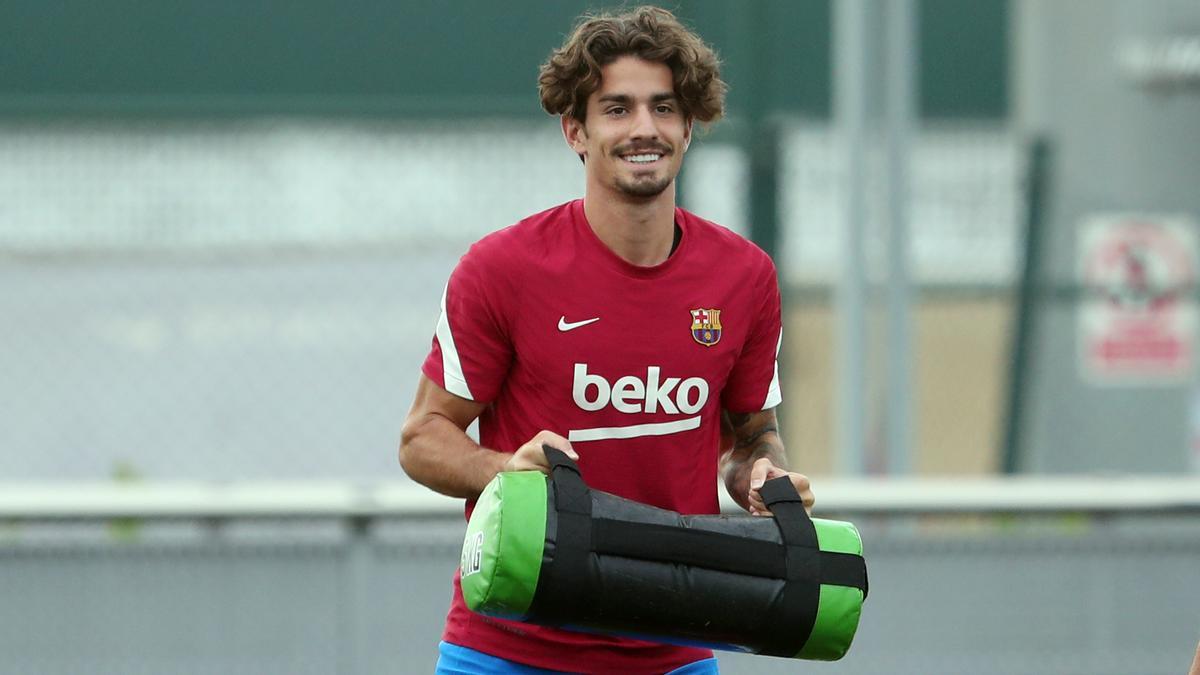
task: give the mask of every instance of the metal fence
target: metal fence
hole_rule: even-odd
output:
[[[431,673],[463,530],[459,503],[406,484],[192,484],[117,486],[89,484],[5,484],[0,495],[0,626],[0,673]],[[1184,672],[1200,633],[1200,484],[1194,479],[1028,479],[949,481],[821,480],[820,516],[852,519],[862,531],[872,587],[853,649],[841,662],[827,664],[720,653],[723,673],[819,672],[920,674],[1164,675]]]
[[[7,402],[0,430],[0,477],[35,479],[290,479],[336,477],[374,479],[398,475],[393,448],[437,319],[437,301],[449,272],[470,241],[531,213],[582,195],[583,172],[552,122],[374,122],[267,120],[26,122],[0,124],[0,311],[7,325],[0,337],[0,397]],[[1014,141],[1004,129],[929,129],[915,148],[914,248],[917,275],[925,281],[1003,285],[1011,280],[1018,196]],[[823,284],[836,274],[843,172],[837,141],[826,127],[792,121],[783,135],[780,200],[783,274],[793,284]],[[747,210],[745,154],[716,131],[694,143],[682,183],[683,202],[705,216],[743,231]]]

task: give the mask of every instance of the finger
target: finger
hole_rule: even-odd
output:
[[[768,458],[760,458],[754,462],[751,469],[750,480],[750,487],[753,492],[762,487],[773,465]]]
[[[803,494],[807,492],[811,493],[811,481],[806,475],[797,473],[785,473],[781,475],[787,475],[798,493]]]
[[[557,449],[565,454],[573,460],[579,460],[579,456],[574,450],[569,440],[563,436],[547,430],[542,430],[535,436],[535,440],[540,441],[539,445],[546,444]]]
[[[534,463],[522,469],[528,471],[538,471],[546,475],[550,475],[552,470],[550,466],[546,464],[538,463]]]
[[[550,470],[549,464],[545,459],[544,455],[539,446],[531,446],[527,444],[518,449],[507,461],[504,467],[503,471],[540,471],[548,474]]]
[[[815,503],[815,496],[811,490],[805,490],[803,491],[798,491],[802,504],[805,510],[811,515],[813,506]]]
[[[790,473],[789,477],[796,491],[801,498],[803,504],[806,510],[810,513],[815,502],[815,496],[811,488],[811,482],[807,476],[797,473]]]
[[[568,447],[564,449],[563,444],[556,442],[543,440],[542,442],[537,445],[537,451],[544,459],[546,448],[551,448],[564,453],[569,459],[578,460],[578,455]],[[548,465],[549,461],[550,460],[546,459]]]
[[[568,447],[566,448],[560,447],[556,445],[551,444],[551,446],[558,450],[562,452],[570,459],[577,462],[580,458],[576,452]]]
[[[551,464],[549,459],[546,454],[542,444],[533,445],[529,448],[528,457],[529,461],[536,465],[538,469],[548,473],[551,471]]]
[[[773,516],[772,512],[763,504],[759,504],[757,505],[750,505],[749,511],[752,516],[765,517],[769,517]]]

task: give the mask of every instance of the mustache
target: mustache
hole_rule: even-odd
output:
[[[653,144],[647,145],[643,144],[636,145],[616,146],[613,150],[613,155],[638,154],[655,153],[665,156],[671,154],[672,150],[670,147],[662,144]]]

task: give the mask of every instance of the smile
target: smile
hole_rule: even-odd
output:
[[[635,164],[647,164],[655,162],[661,159],[662,155],[657,153],[647,153],[643,154],[628,155],[621,157],[626,161]]]

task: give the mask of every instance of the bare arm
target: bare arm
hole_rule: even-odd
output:
[[[1198,644],[1195,656],[1191,667],[1189,671],[1189,675],[1200,675],[1200,644]]]
[[[808,478],[801,474],[788,471],[785,450],[779,435],[775,409],[752,413],[722,413],[722,460],[721,469],[725,485],[731,497],[741,506],[754,515],[766,515],[768,511],[757,490],[765,480],[781,476],[788,476],[802,498],[807,509],[811,509],[814,499]]]
[[[450,496],[472,498],[478,495],[495,474],[501,470],[508,456],[480,447],[464,431],[485,409],[485,405],[451,394],[422,374],[419,381],[414,401],[403,427],[399,455],[401,465],[407,474],[416,481],[436,491]]]
[[[475,498],[499,471],[530,470],[549,471],[541,445],[547,443],[562,450],[574,459],[578,459],[567,440],[549,431],[542,431],[512,454],[483,448],[466,434],[466,429],[485,409],[487,405],[452,395],[422,373],[413,404],[402,430],[399,457],[402,468],[414,480],[440,493],[455,497]]]

